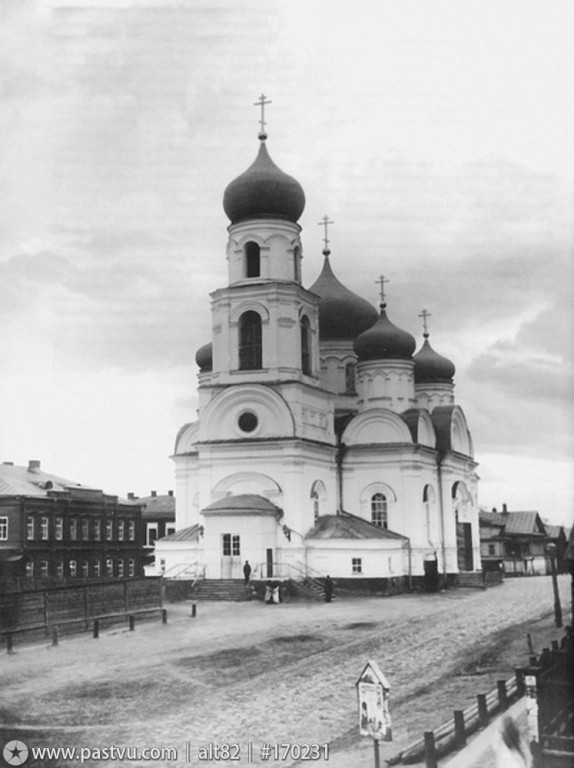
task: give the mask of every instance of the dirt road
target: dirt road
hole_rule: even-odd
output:
[[[333,604],[293,602],[271,607],[260,603],[200,603],[197,618],[190,618],[189,605],[170,606],[168,627],[155,623],[140,624],[135,631],[115,630],[95,640],[87,636],[63,640],[58,648],[21,649],[14,657],[1,656],[0,720],[4,739],[21,738],[29,744],[102,746],[176,747],[179,758],[170,762],[111,762],[107,765],[219,765],[226,760],[198,760],[199,749],[210,744],[239,744],[240,764],[248,762],[247,743],[252,742],[252,764],[292,765],[293,760],[261,760],[261,744],[329,744],[330,759],[313,760],[313,764],[334,767],[372,765],[372,744],[358,736],[355,682],[366,660],[375,659],[391,683],[394,743],[382,746],[382,760],[449,716],[453,708],[462,708],[477,694],[495,687],[497,679],[510,677],[514,666],[527,661],[526,632],[531,632],[537,650],[561,633],[552,629],[552,589],[549,577],[510,580],[495,589],[450,591],[442,594],[336,600]],[[569,586],[567,576],[559,582],[564,606],[568,607]],[[62,759],[34,765],[79,765]],[[87,759],[84,765],[102,765]],[[185,762],[187,748],[192,762]]]

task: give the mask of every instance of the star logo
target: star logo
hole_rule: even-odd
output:
[[[11,766],[20,766],[26,763],[29,753],[27,746],[22,741],[14,740],[6,744],[3,751],[3,757],[7,764]]]

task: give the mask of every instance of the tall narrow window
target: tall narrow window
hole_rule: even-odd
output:
[[[345,394],[356,394],[356,366],[354,362],[348,362],[345,367]]]
[[[131,557],[128,561],[128,576],[133,577],[135,574],[135,560]]]
[[[81,536],[83,540],[89,540],[89,518],[83,518],[81,524]]]
[[[311,375],[311,339],[310,322],[307,316],[305,314],[301,319],[300,325],[301,335],[301,362],[303,375]]]
[[[64,522],[62,517],[57,517],[55,521],[55,539],[58,540],[62,540],[63,538],[63,522]]]
[[[93,523],[93,530],[94,540],[99,541],[101,540],[101,520],[99,519],[95,519]]]
[[[301,263],[300,248],[297,246],[295,246],[293,254],[294,264],[294,280],[298,282],[302,281],[301,280],[301,268],[300,270]]]
[[[8,517],[0,517],[0,541],[4,541],[8,539]]]
[[[43,578],[47,578],[49,575],[49,562],[43,559],[40,563],[40,576]]]
[[[387,500],[384,494],[380,493],[375,493],[371,499],[371,520],[374,525],[387,529],[388,525],[387,510]]]
[[[69,522],[69,536],[71,540],[77,540],[78,534],[78,523],[77,519],[73,518]]]
[[[313,509],[314,521],[317,521],[320,513],[320,502],[318,494],[316,490],[313,490],[311,494],[312,503],[313,505]]]
[[[69,573],[70,577],[75,578],[77,575],[77,561],[75,560],[70,560],[69,563]]]
[[[113,538],[113,520],[109,519],[107,520],[106,521],[106,540],[111,541]]]
[[[26,526],[26,538],[29,540],[34,539],[35,530],[35,524],[34,526],[35,521],[33,516],[28,516]]]
[[[240,317],[239,324],[239,370],[256,370],[262,368],[262,338],[261,317],[256,311],[247,311]]]
[[[124,539],[125,529],[125,525],[124,520],[120,520],[118,521],[117,532],[117,538],[121,541],[125,540]]]
[[[110,557],[106,561],[106,575],[109,577],[113,577],[114,573],[113,561]]]
[[[135,521],[131,520],[130,520],[128,524],[128,537],[130,541],[136,540],[135,539]]]
[[[123,559],[119,559],[117,563],[117,575],[120,579],[124,577],[124,563]]]
[[[256,243],[251,241],[245,244],[245,254],[246,276],[247,278],[260,277],[260,246]]]
[[[41,539],[46,541],[49,537],[49,521],[48,517],[44,516],[41,519]]]
[[[81,567],[82,573],[82,577],[86,579],[89,575],[89,561],[85,560],[84,560]]]

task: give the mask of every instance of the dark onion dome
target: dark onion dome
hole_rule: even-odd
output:
[[[308,290],[320,296],[319,309],[319,335],[321,341],[346,340],[353,340],[377,320],[377,311],[370,303],[345,287],[335,276],[330,265],[328,252],[324,251],[325,257],[323,268],[318,278]]]
[[[354,350],[357,355],[359,362],[384,359],[411,359],[416,346],[415,338],[409,333],[396,326],[387,318],[384,303],[381,307],[381,314],[373,326],[359,336],[354,343]]]
[[[269,156],[264,140],[262,139],[257,157],[252,165],[242,174],[229,183],[224,193],[223,206],[226,214],[233,224],[253,218],[278,218],[297,222],[305,207],[305,194],[298,181],[278,168]]]
[[[414,355],[415,367],[414,373],[415,377],[415,383],[451,383],[455,373],[455,367],[453,363],[445,357],[438,354],[431,346],[427,338],[428,334],[425,334],[425,340],[420,350]]]
[[[208,372],[212,371],[213,355],[211,341],[198,349],[195,356],[195,361],[200,369],[200,372]]]

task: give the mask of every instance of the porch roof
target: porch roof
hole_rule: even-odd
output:
[[[318,517],[315,526],[306,534],[305,539],[378,539],[407,540],[404,536],[373,524],[368,521],[346,512],[336,515],[325,515]]]

